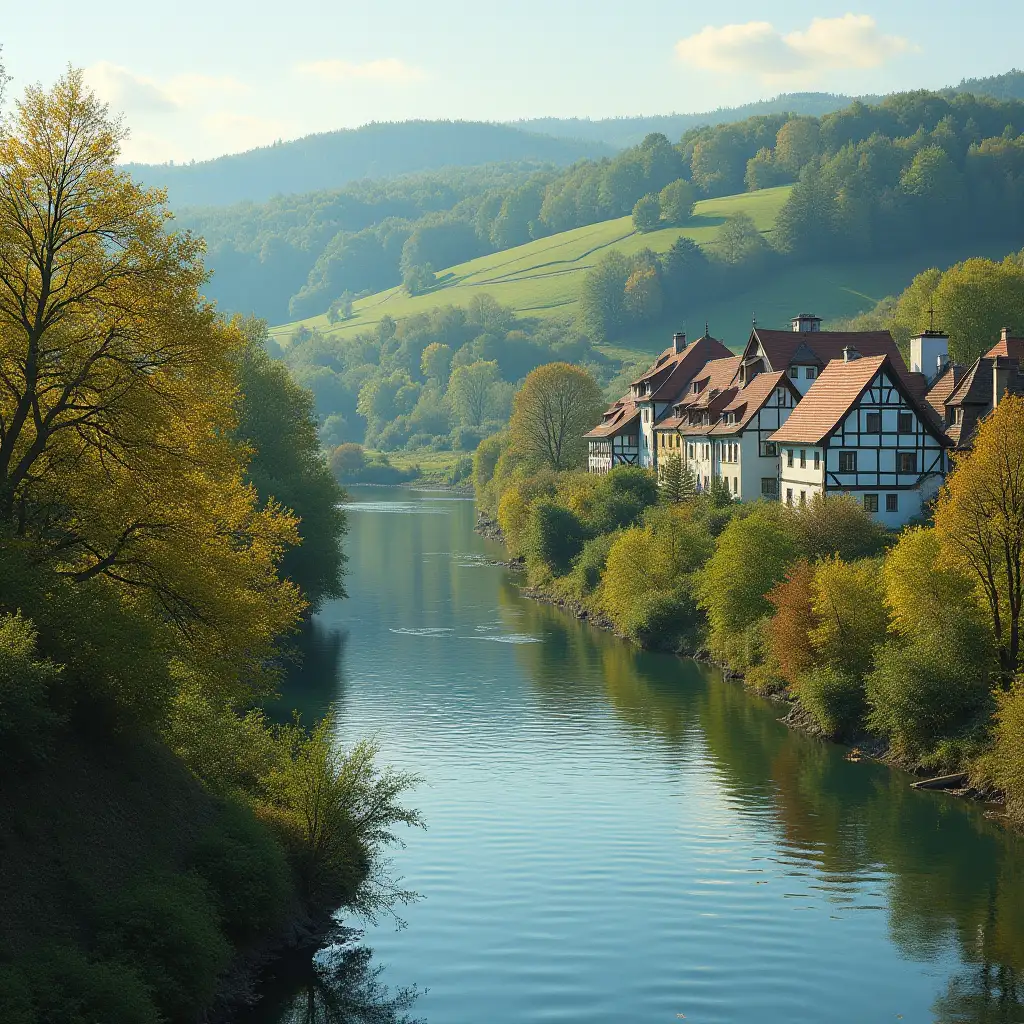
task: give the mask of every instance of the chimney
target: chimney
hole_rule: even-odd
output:
[[[992,370],[993,374],[993,390],[992,405],[993,409],[999,404],[1008,387],[1012,361],[1008,358],[1003,356],[995,356],[993,360]]]
[[[849,363],[862,357],[861,355],[855,347],[851,345],[847,345],[843,350],[843,359],[844,363]]]
[[[673,350],[675,354],[681,354],[685,349],[687,344],[686,340],[686,336],[684,332],[678,332],[673,335]]]
[[[942,332],[929,329],[911,338],[910,343],[910,372],[929,374],[934,367],[937,373],[941,373],[949,363],[948,345],[949,341],[948,336]]]
[[[791,319],[792,332],[803,333],[820,331],[821,318],[809,313],[802,313]]]
[[[1004,344],[1010,337],[1010,327],[1002,327],[1001,330],[1001,340]]]

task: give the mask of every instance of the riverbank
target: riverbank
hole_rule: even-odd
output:
[[[847,760],[872,760],[915,779],[912,785],[920,784],[942,790],[950,795],[984,804],[992,817],[1013,827],[1004,810],[1006,802],[1004,793],[990,787],[978,788],[969,781],[969,772],[961,771],[936,775],[925,760],[910,758],[896,751],[888,738],[861,728],[852,733],[840,735],[830,734],[796,698],[779,690],[762,694],[754,688],[754,692],[786,709],[779,721],[792,730],[847,748]],[[611,632],[621,640],[645,650],[660,651],[712,665],[720,670],[726,679],[741,683],[744,689],[750,689],[744,674],[713,658],[705,646],[699,643],[690,648],[639,641],[619,630],[608,616],[589,608],[581,602],[535,584],[518,587],[524,597],[556,608],[599,629]],[[505,539],[497,520],[482,511],[477,511],[476,532],[488,539],[504,545]],[[501,564],[525,572],[526,560],[521,555]],[[964,785],[952,785],[955,778],[964,778]]]

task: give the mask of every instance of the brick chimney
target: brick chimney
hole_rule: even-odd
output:
[[[675,354],[681,354],[685,349],[687,344],[685,332],[678,332],[673,335],[673,350]]]

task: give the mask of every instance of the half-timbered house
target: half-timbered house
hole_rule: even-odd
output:
[[[785,422],[770,438],[779,446],[781,498],[789,504],[803,504],[817,493],[849,493],[855,495],[869,514],[889,528],[900,527],[919,514],[941,485],[948,468],[947,451],[950,442],[929,405],[919,397],[905,370],[887,354],[865,357],[848,347],[844,359],[829,362]]]
[[[722,479],[733,498],[739,500],[778,499],[780,492],[778,445],[771,437],[787,420],[802,397],[794,382],[785,371],[771,373],[759,373],[744,387],[734,391],[732,399],[723,408],[717,423],[709,432],[716,474]]]
[[[626,396],[615,403],[604,413],[601,423],[585,435],[588,441],[588,468],[591,473],[603,474],[620,465],[639,465],[639,451],[640,411],[630,397]]]
[[[657,466],[655,428],[709,360],[730,356],[729,350],[719,341],[711,337],[706,330],[704,336],[688,344],[684,333],[674,334],[672,346],[665,350],[645,373],[631,383],[629,393],[607,410],[600,425],[585,435],[588,442],[588,465],[596,472],[604,472],[615,464],[616,450],[608,445],[609,438],[620,437],[624,440],[635,435],[637,443],[637,464],[655,470]],[[632,413],[629,428],[609,422],[616,419],[616,407],[635,409],[637,414],[636,431],[632,425]],[[609,435],[608,426],[614,431]],[[623,444],[623,451],[630,446]]]

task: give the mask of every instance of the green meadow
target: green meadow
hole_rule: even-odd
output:
[[[639,233],[628,216],[561,233],[442,270],[437,288],[412,298],[399,286],[356,301],[352,319],[331,326],[325,314],[275,327],[271,332],[284,346],[299,323],[319,330],[326,336],[340,339],[372,328],[386,315],[397,321],[443,305],[466,306],[476,294],[487,294],[523,316],[547,318],[568,322],[576,311],[582,277],[606,251],[617,250],[628,256],[644,248],[665,253],[680,236],[687,236],[712,253],[722,224],[729,216],[742,211],[748,213],[765,236],[770,237],[778,213],[787,198],[791,185],[699,202],[692,221],[684,227]],[[918,272],[932,266],[945,267],[973,255],[999,258],[1018,247],[1011,243],[981,247],[964,244],[944,249],[929,249],[892,258],[790,266],[768,275],[755,287],[688,309],[669,326],[663,324],[635,330],[613,343],[598,345],[609,356],[630,360],[665,347],[668,330],[684,330],[692,337],[703,333],[706,321],[712,334],[737,350],[746,342],[754,319],[764,326],[785,327],[796,312],[814,312],[827,322],[854,316],[873,308],[879,299],[904,289]]]
[[[442,305],[467,306],[475,295],[485,293],[524,316],[568,319],[575,311],[582,277],[607,250],[617,250],[628,255],[645,248],[665,253],[681,235],[712,251],[721,226],[729,216],[744,210],[764,234],[768,236],[792,186],[781,187],[699,202],[689,225],[646,233],[635,232],[631,217],[618,218],[550,236],[440,271],[438,287],[412,298],[400,286],[357,300],[351,320],[331,326],[325,314],[274,328],[273,333],[282,341],[300,323],[338,338],[371,328],[386,314],[397,321]]]

